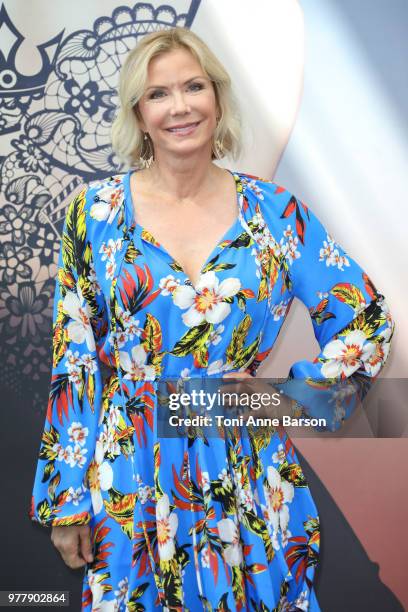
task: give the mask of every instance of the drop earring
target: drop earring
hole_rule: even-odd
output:
[[[142,151],[140,156],[139,159],[139,166],[142,168],[149,168],[151,165],[154,159],[152,154],[150,140],[149,142],[148,133],[146,132],[144,133]],[[148,149],[149,154],[151,155],[149,157],[145,157],[145,153],[144,149]]]
[[[224,149],[222,141],[219,139],[215,139],[214,145],[213,146],[213,150],[214,154],[217,159],[221,159],[224,155]],[[216,128],[217,130],[220,121],[220,117],[216,117]]]

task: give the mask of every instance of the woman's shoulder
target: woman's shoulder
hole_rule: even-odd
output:
[[[112,173],[112,174],[96,179],[92,180],[87,183],[87,191],[88,195],[90,195],[103,190],[116,190],[123,187],[124,179],[126,173]]]
[[[297,199],[292,192],[282,185],[272,180],[256,175],[240,171],[231,171],[235,174],[239,176],[243,189],[245,195],[252,194],[257,199],[261,206],[265,207],[282,204],[287,204],[292,198]]]
[[[123,179],[125,175],[120,173],[107,176],[101,178],[83,182],[73,196],[67,210],[67,216],[75,223],[82,225],[84,231],[89,238],[95,239],[103,233],[105,241],[109,236],[114,238],[123,224],[125,219],[124,200],[124,183]]]

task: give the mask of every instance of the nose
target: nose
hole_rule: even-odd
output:
[[[186,101],[185,97],[183,92],[179,91],[174,91],[172,98],[172,105],[171,114],[173,115],[180,114],[184,114],[190,112],[190,107]]]

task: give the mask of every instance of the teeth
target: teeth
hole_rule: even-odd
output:
[[[197,123],[196,123],[180,128],[175,128],[169,129],[169,131],[174,132],[181,132],[186,131],[197,125]]]

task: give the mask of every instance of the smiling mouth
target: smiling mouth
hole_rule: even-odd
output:
[[[167,128],[166,131],[168,131],[172,133],[184,133],[188,132],[193,129],[199,125],[200,121],[197,122],[188,124],[182,127],[172,128]]]

